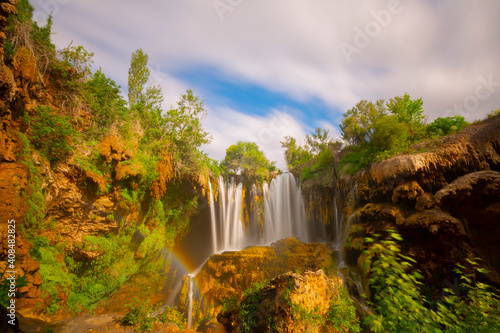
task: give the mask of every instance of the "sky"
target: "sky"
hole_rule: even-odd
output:
[[[132,53],[139,48],[149,55],[150,84],[162,86],[166,109],[176,104],[181,94],[190,89],[204,101],[208,116],[202,122],[212,136],[212,143],[201,148],[213,158],[223,160],[227,148],[239,140],[256,142],[270,160],[275,161],[280,169],[286,169],[280,142],[287,135],[295,137],[300,142],[317,127],[329,129],[331,136],[340,137],[339,124],[343,114],[361,100],[388,99],[408,93],[413,99],[422,98],[427,122],[439,117],[460,115],[471,121],[484,118],[490,112],[500,108],[500,19],[500,0],[425,0],[351,1],[329,0],[72,0],[30,0],[35,9],[34,18],[43,23],[51,12],[53,16],[53,42],[59,50],[71,44],[81,45],[94,54],[94,69],[101,67],[105,74],[117,82],[126,96],[128,70]]]

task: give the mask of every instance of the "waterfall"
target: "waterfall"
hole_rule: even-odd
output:
[[[214,196],[212,190],[211,182],[209,180],[210,202],[211,223],[212,243],[212,253],[217,253],[217,239],[216,220],[215,209],[214,200]]]
[[[256,186],[252,186],[250,193],[252,216],[259,216],[259,210],[263,210],[262,227],[255,221],[250,221],[254,224],[245,227],[243,219],[243,183],[236,183],[234,178],[225,182],[221,175],[218,180],[219,185],[218,198],[217,202],[213,200],[214,196],[210,185],[212,248],[214,253],[230,250],[240,250],[246,246],[257,245],[267,245],[278,240],[292,236],[304,241],[308,241],[307,217],[301,193],[292,174],[286,173],[276,177],[269,184],[265,183],[262,186],[262,203],[260,208],[256,199],[258,192]]]
[[[188,300],[188,329],[191,329],[192,325],[192,321],[193,303],[193,296],[194,282],[193,277],[195,277],[191,274],[188,274],[189,280]]]

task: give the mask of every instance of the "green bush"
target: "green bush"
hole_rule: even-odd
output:
[[[77,133],[73,128],[71,124],[71,117],[56,115],[50,107],[39,106],[32,117],[26,113],[25,116],[25,120],[32,131],[32,139],[31,141],[34,147],[44,155],[49,161],[57,161],[63,158],[72,150],[70,144],[71,139]]]
[[[452,134],[461,130],[468,126],[470,123],[466,122],[464,117],[456,115],[457,116],[451,117],[440,118],[435,119],[432,123],[428,125],[426,129],[428,134],[435,136],[440,136]]]
[[[139,325],[139,329],[142,331],[150,332],[152,329],[153,318],[149,316],[153,309],[149,304],[149,298],[143,301],[137,300],[133,303],[128,306],[128,311],[121,320],[123,325],[128,326],[134,326]]]
[[[159,315],[155,317],[155,320],[164,323],[174,323],[181,329],[186,327],[187,321],[184,317],[184,314],[177,309],[177,307],[168,307],[167,305]]]
[[[365,318],[364,323],[372,332],[495,332],[500,330],[500,301],[497,291],[484,284],[475,281],[473,273],[465,274],[465,267],[459,265],[457,271],[461,276],[462,285],[468,292],[463,298],[456,297],[451,290],[447,289],[451,296],[445,297],[442,303],[438,303],[437,311],[425,307],[426,300],[422,290],[423,285],[421,281],[422,277],[417,271],[412,271],[413,259],[402,254],[397,242],[403,239],[394,230],[388,229],[389,238],[376,242],[371,238],[365,239],[370,246],[365,252],[365,272],[369,273],[369,279],[370,287],[373,291],[373,300],[369,303],[375,312]],[[473,271],[486,272],[477,268],[477,263],[470,261],[473,266]]]
[[[242,299],[239,309],[242,320],[242,327],[244,332],[252,332],[257,325],[256,316],[259,305],[263,297],[262,292],[260,289],[266,285],[268,281],[254,282],[248,289],[243,292]]]
[[[339,289],[339,294],[335,295],[333,300],[332,300],[325,319],[325,326],[334,328],[336,332],[360,332],[361,330],[359,319],[356,314],[356,309],[354,305],[354,302],[350,297],[347,289],[342,286]]]

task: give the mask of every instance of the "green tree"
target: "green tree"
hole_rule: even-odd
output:
[[[442,118],[440,117],[436,119],[430,124],[426,128],[428,134],[441,136],[451,134],[461,130],[470,124],[466,122],[464,117],[457,115],[453,117],[446,117]]]
[[[406,140],[407,130],[406,126],[402,125],[399,121],[397,115],[391,115],[377,119],[373,125],[373,134],[370,142],[370,146],[377,152],[393,149]]]
[[[386,105],[388,110],[393,114],[397,115],[400,123],[404,123],[408,128],[409,135],[411,140],[416,140],[421,133],[423,129],[423,121],[424,117],[423,112],[423,103],[422,98],[415,100],[411,100],[409,95],[406,92],[403,97],[399,96],[393,98],[389,100]]]
[[[360,146],[369,143],[373,134],[374,124],[377,120],[387,115],[387,111],[383,100],[379,100],[374,103],[366,100],[362,100],[353,107],[343,114],[343,118],[341,121],[340,127],[343,139],[352,145],[356,145]]]
[[[125,116],[127,112],[125,100],[121,97],[120,88],[113,80],[109,78],[103,73],[101,67],[85,83],[85,98],[89,103],[93,111],[93,121],[95,122],[94,131],[101,134],[106,132],[114,121]]]
[[[287,135],[282,142],[281,140],[281,145],[285,150],[284,154],[285,160],[289,168],[291,168],[299,164],[307,162],[312,156],[308,150],[298,145],[296,139]]]
[[[259,148],[257,144],[253,142],[248,142],[240,141],[235,145],[231,145],[226,151],[226,156],[221,165],[231,173],[237,174],[241,173],[247,182],[252,183],[265,181],[269,179],[269,172],[274,166],[274,162],[269,162],[264,153]]]
[[[328,149],[338,152],[342,145],[340,141],[336,140],[329,136],[329,130],[326,129],[316,128],[315,132],[311,133],[311,135],[306,135],[306,145],[307,149],[311,154],[316,155]]]
[[[148,55],[144,53],[142,49],[139,49],[132,53],[131,59],[131,63],[128,74],[128,91],[129,105],[132,106],[145,100],[144,88],[149,79],[150,73],[148,66],[147,68],[149,57]]]
[[[205,110],[203,101],[200,100],[199,97],[193,94],[192,90],[187,90],[185,94],[181,95],[181,98],[177,104],[177,108],[168,111],[165,120],[168,131],[168,135],[173,143],[178,159],[183,162],[186,169],[192,171],[196,168],[200,167],[202,156],[198,148],[205,144],[210,143],[212,138],[208,132],[204,130],[201,121],[207,115],[207,111]]]

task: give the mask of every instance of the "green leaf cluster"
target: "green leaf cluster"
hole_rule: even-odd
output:
[[[221,164],[222,168],[229,174],[241,174],[244,178],[245,182],[249,184],[257,183],[261,183],[269,179],[269,172],[274,168],[274,162],[270,162],[262,151],[261,151],[256,143],[252,142],[239,141],[236,145],[231,145],[226,151],[226,155]]]
[[[498,291],[492,289],[488,286],[475,280],[475,273],[465,273],[465,266],[458,265],[457,272],[461,275],[462,285],[469,292],[463,297],[458,297],[449,289],[450,296],[444,298],[442,303],[438,303],[437,311],[426,307],[426,300],[422,290],[422,276],[419,272],[412,269],[414,261],[411,257],[403,255],[398,245],[402,238],[396,231],[389,229],[387,239],[376,241],[372,238],[367,238],[366,242],[371,244],[364,254],[365,260],[364,268],[369,277],[370,287],[373,292],[373,298],[370,304],[375,312],[365,318],[364,323],[372,332],[491,332],[500,330],[500,300],[498,296]],[[486,272],[477,266],[477,262],[469,261],[472,265],[473,272]]]
[[[59,161],[72,151],[70,143],[72,139],[77,133],[73,128],[71,122],[71,118],[67,116],[62,116],[55,113],[50,107],[38,106],[32,115],[26,113],[24,117],[25,121],[32,131],[31,142],[35,148],[39,151],[50,161]]]
[[[426,129],[428,134],[432,136],[441,136],[446,135],[453,134],[463,129],[469,125],[469,123],[465,121],[464,117],[456,115],[457,116],[450,117],[438,118],[428,125]]]

